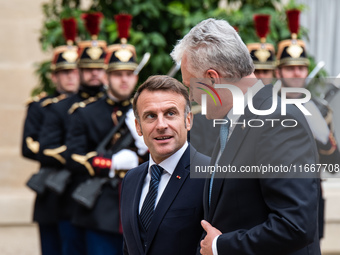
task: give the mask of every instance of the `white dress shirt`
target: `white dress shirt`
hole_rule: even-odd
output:
[[[155,207],[155,209],[157,205],[175,169],[178,163],[188,146],[188,142],[184,142],[186,143],[176,152],[168,158],[157,165],[161,166],[164,170],[163,173],[162,173],[158,188],[158,192],[156,200]],[[144,180],[144,182],[141,194],[139,208],[139,214],[141,211],[141,209],[146,196],[148,192],[150,183],[151,175],[151,166],[155,164],[156,164],[153,160],[151,155],[150,153],[149,160],[148,172]]]

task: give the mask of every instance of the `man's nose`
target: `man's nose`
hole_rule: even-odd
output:
[[[129,76],[127,74],[123,74],[121,77],[122,81],[125,82],[127,81]]]
[[[165,116],[158,116],[157,119],[157,124],[156,128],[159,130],[163,130],[163,129],[167,128],[168,124],[167,125],[167,120],[163,117]]]
[[[302,70],[300,68],[296,67],[294,69],[294,73],[295,77],[296,77],[300,78],[301,76]]]
[[[93,75],[97,75],[99,73],[100,69],[96,68],[95,68],[91,70],[91,72]]]

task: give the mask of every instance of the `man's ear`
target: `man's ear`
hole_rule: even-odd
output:
[[[187,116],[186,117],[186,121],[185,119],[186,123],[186,127],[187,131],[190,131],[192,127],[193,121],[193,116],[192,112],[189,112]]]
[[[138,75],[134,75],[134,79],[135,85],[137,85],[139,77]]]
[[[210,70],[207,70],[205,74],[205,78],[210,79],[212,87],[213,86],[215,85],[213,84],[220,84],[220,78],[221,78],[217,72],[217,71],[213,69],[208,69]]]
[[[279,68],[276,68],[275,71],[275,77],[277,78],[281,78],[281,73]]]
[[[103,84],[108,86],[109,84],[109,75],[106,71],[102,78],[102,82]]]
[[[52,81],[56,86],[57,82],[57,77],[55,73],[52,73],[51,78]]]
[[[135,124],[136,130],[139,136],[142,136],[143,135],[142,132],[140,124],[137,120],[136,118],[135,120]]]

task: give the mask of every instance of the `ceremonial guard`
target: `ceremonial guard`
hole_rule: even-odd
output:
[[[25,122],[22,147],[22,154],[26,157],[37,161],[42,164],[38,173],[33,175],[27,183],[28,186],[38,193],[37,195],[34,207],[34,214],[33,218],[39,225],[41,244],[41,253],[44,255],[62,255],[61,245],[58,228],[58,196],[45,188],[45,183],[51,170],[46,164],[40,160],[39,153],[41,146],[43,122],[48,114],[50,105],[59,101],[65,98],[69,95],[77,92],[79,85],[79,78],[76,61],[77,61],[77,47],[72,45],[75,38],[76,25],[75,20],[62,20],[63,32],[68,45],[60,46],[54,49],[53,54],[53,58],[51,62],[52,80],[56,87],[55,94],[48,96],[44,92],[39,95],[34,97],[30,100],[27,115]]]
[[[277,59],[276,77],[282,80],[282,87],[293,87],[301,88],[305,87],[306,81],[308,74],[309,58],[308,60],[304,41],[297,39],[297,36],[299,28],[299,17],[300,11],[296,10],[287,10],[288,25],[292,38],[279,42],[278,46]],[[303,105],[311,114],[311,116],[305,116],[314,136],[318,148],[319,156],[319,160],[321,164],[338,164],[340,161],[340,155],[336,141],[333,132],[330,128],[332,125],[332,121],[330,117],[330,108],[326,111],[321,112],[317,105],[321,105],[316,99],[313,99]],[[319,214],[319,237],[323,238],[324,214],[324,199],[320,195]],[[287,93],[287,98],[299,98],[305,95],[299,93]]]
[[[40,151],[39,154],[41,162],[46,165],[54,168],[54,173],[50,175],[46,186],[59,196],[59,202],[57,206],[59,228],[62,245],[63,254],[81,255],[85,254],[83,230],[82,231],[71,224],[71,218],[74,212],[75,204],[71,197],[72,192],[83,179],[82,175],[73,174],[65,167],[66,161],[66,153],[67,149],[65,140],[69,127],[69,117],[75,110],[93,102],[105,94],[105,89],[104,84],[106,80],[106,76],[104,68],[104,61],[106,53],[106,41],[98,41],[99,26],[102,13],[94,13],[90,14],[84,14],[82,17],[85,23],[85,26],[90,34],[92,40],[78,42],[78,49],[79,57],[77,65],[79,71],[80,87],[78,93],[50,106],[48,114],[44,122],[41,133]]]
[[[74,175],[82,176],[83,181],[72,195],[78,204],[72,221],[75,225],[85,229],[86,247],[87,254],[105,255],[122,254],[122,245],[123,241],[120,223],[119,207],[120,183],[126,171],[139,165],[143,160],[143,156],[146,156],[147,150],[142,138],[138,136],[135,127],[135,121],[131,104],[131,97],[138,80],[136,70],[140,70],[136,61],[136,51],[133,45],[127,44],[128,32],[131,21],[131,15],[116,15],[116,20],[121,44],[108,46],[106,59],[108,82],[108,90],[106,96],[83,108],[75,109],[70,118],[70,128],[67,138],[67,165]]]
[[[254,73],[257,78],[262,80],[265,85],[273,82],[275,66],[275,49],[273,45],[269,43],[266,43],[266,37],[269,31],[270,15],[260,14],[258,15],[254,15],[254,23],[257,35],[260,39],[260,43],[252,43],[246,44],[254,64],[255,69]]]

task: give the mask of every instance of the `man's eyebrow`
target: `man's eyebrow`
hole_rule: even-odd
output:
[[[174,111],[178,111],[178,108],[174,106],[172,107],[170,107],[165,110],[165,112],[168,112],[174,110]]]
[[[174,111],[178,112],[178,108],[176,106],[172,106],[172,107],[167,108],[162,111],[164,112]],[[151,110],[149,110],[142,113],[143,118],[144,117],[150,114],[155,114],[155,112]]]
[[[148,111],[143,112],[142,117],[144,117],[150,114],[154,114],[154,112],[150,110]]]

